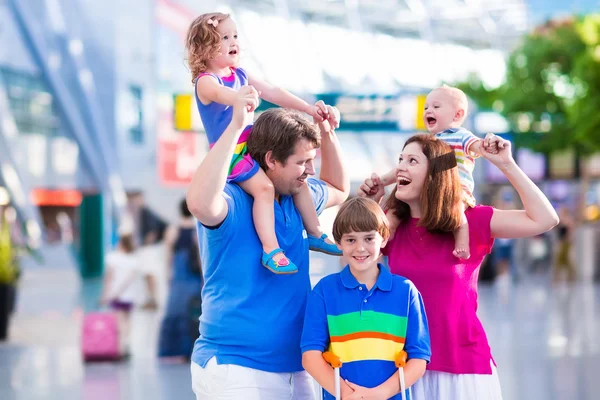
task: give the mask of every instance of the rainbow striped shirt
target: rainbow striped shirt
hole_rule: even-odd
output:
[[[404,348],[410,358],[417,358],[429,361],[431,353],[428,326],[422,299],[414,284],[405,278],[392,274],[387,267],[379,265],[380,273],[376,284],[369,290],[357,281],[347,265],[340,273],[327,276],[318,283],[310,294],[307,306],[301,343],[302,353],[310,350],[331,351],[341,359],[343,364],[340,373],[343,378],[365,387],[376,387],[391,377],[397,370],[394,363],[395,355]],[[324,393],[324,399],[334,399],[329,393]],[[402,398],[399,394],[392,399]]]
[[[451,146],[455,154],[459,170],[459,174],[463,193],[463,201],[471,207],[476,206],[476,201],[473,194],[474,190],[474,185],[473,172],[475,164],[475,160],[478,156],[469,151],[472,144],[481,139],[476,136],[471,132],[461,127],[462,128],[452,128],[436,134],[436,136]]]

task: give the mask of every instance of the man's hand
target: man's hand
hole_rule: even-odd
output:
[[[315,123],[320,123],[324,121],[325,117],[325,115],[324,110],[316,105],[312,105],[307,107],[306,112],[308,114],[312,117]],[[321,103],[323,103],[322,100]]]
[[[254,116],[254,110],[258,107],[259,101],[259,94],[253,86],[242,86],[238,92],[238,95],[234,104],[233,109],[232,121],[231,122],[232,126],[236,128],[243,128],[252,123]]]
[[[318,101],[314,106],[318,111],[318,115],[323,117],[319,120],[318,118],[313,117],[313,121],[317,124],[321,132],[328,132],[338,128],[340,119],[340,113],[338,109],[329,105],[327,105],[322,101]]]

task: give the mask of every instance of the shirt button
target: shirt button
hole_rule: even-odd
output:
[[[358,287],[360,288],[358,289],[362,291],[362,287]]]
[[[364,299],[364,303],[368,302],[367,301],[367,299]]]

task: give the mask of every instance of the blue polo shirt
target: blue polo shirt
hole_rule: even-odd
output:
[[[307,297],[310,292],[308,239],[300,215],[294,204],[291,196],[281,196],[279,202],[275,201],[275,229],[278,241],[285,254],[298,266],[298,273],[289,275],[276,275],[261,265],[262,247],[254,227],[252,212],[253,198],[235,184],[226,184],[224,194],[228,207],[228,215],[217,229],[207,228],[198,223],[198,233],[204,278],[204,286],[202,292],[202,313],[199,326],[200,335],[194,345],[192,361],[203,367],[215,355],[218,364],[233,364],[270,372],[297,372],[303,369],[301,363],[300,341]],[[325,209],[329,190],[324,182],[314,179],[307,180],[316,210],[319,214]]]
[[[302,353],[311,350],[330,351],[342,359],[341,377],[361,386],[369,388],[375,387],[385,382],[396,372],[395,357],[398,352],[404,349],[408,354],[409,359],[423,359],[429,362],[431,354],[428,324],[421,296],[412,282],[402,276],[392,275],[387,267],[379,264],[380,273],[374,286],[368,291],[366,285],[358,283],[347,265],[341,272],[327,276],[320,281],[309,295],[301,343]],[[335,399],[332,395],[325,392],[324,399]],[[392,399],[402,399],[399,394]]]

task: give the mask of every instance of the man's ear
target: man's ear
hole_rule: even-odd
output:
[[[266,164],[268,169],[273,170],[275,167],[276,160],[273,157],[272,151],[270,149],[265,155],[265,162]]]
[[[456,121],[462,120],[464,117],[465,113],[464,109],[461,108],[456,111],[454,119]]]

